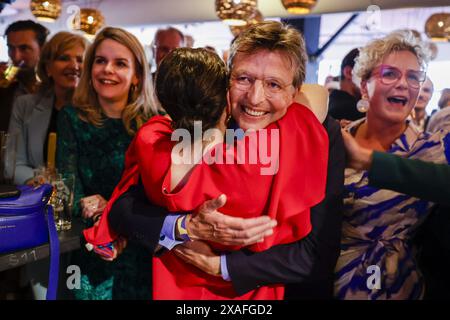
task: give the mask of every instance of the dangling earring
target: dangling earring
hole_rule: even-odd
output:
[[[366,96],[363,96],[358,102],[356,108],[357,106],[357,110],[362,113],[366,113],[369,109],[370,108],[370,104]]]
[[[226,126],[228,127],[232,117],[231,114],[228,114],[226,120]]]

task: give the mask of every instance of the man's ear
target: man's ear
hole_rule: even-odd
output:
[[[292,99],[293,98],[294,101],[296,97],[300,94],[301,90],[301,86],[297,87],[294,87],[293,95]]]
[[[351,81],[352,79],[353,68],[350,66],[345,66],[343,70],[343,74],[345,79]]]

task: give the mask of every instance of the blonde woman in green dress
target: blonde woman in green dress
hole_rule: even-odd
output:
[[[65,107],[58,118],[57,168],[63,173],[73,173],[76,178],[74,215],[81,215],[88,225],[92,225],[94,218],[98,217],[122,174],[125,152],[134,135],[141,125],[158,112],[155,104],[152,100],[150,74],[143,47],[134,35],[122,29],[109,27],[102,30],[96,37],[86,54],[83,72],[80,83],[74,95],[73,105]],[[105,262],[83,249],[74,254],[73,263],[80,266],[82,274],[80,290],[74,290],[75,298],[80,299],[147,299],[151,289],[150,277],[145,276],[149,272],[140,272],[140,268],[148,267],[148,254],[141,248],[129,246],[127,252],[114,262]]]

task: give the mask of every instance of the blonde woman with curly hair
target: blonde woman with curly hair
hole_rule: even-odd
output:
[[[411,239],[413,233],[428,215],[432,203],[411,196],[369,186],[369,173],[364,170],[346,169],[345,176],[344,213],[341,246],[341,251],[336,268],[335,287],[335,296],[340,299],[419,299],[423,297],[424,286],[421,274],[416,265]],[[360,109],[367,112],[367,117],[352,123],[346,128],[361,146],[372,150],[386,152],[406,158],[423,160],[439,163],[448,163],[446,156],[450,150],[450,136],[442,132],[431,134],[419,132],[407,118],[416,103],[421,87],[426,78],[426,70],[428,55],[422,43],[411,32],[402,31],[392,33],[381,39],[374,40],[360,50],[354,71],[361,80],[362,99],[358,104]]]
[[[120,28],[107,27],[98,33],[94,41],[87,51],[80,83],[75,92],[72,105],[65,107],[58,118],[57,168],[62,174],[73,173],[76,180],[74,206],[74,216],[82,216],[87,225],[92,225],[94,219],[99,217],[114,188],[121,178],[126,150],[134,135],[141,125],[158,112],[154,102],[149,69],[144,50],[137,38],[130,33]],[[112,264],[102,263],[82,252],[75,257],[84,273],[82,277],[82,289],[74,291],[77,299],[148,298],[139,294],[149,292],[148,282],[139,276],[146,274],[138,269],[146,259],[143,251],[133,248]]]

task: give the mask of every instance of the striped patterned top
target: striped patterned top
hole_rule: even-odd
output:
[[[341,246],[341,253],[335,270],[335,296],[339,299],[367,299],[371,300],[384,299],[419,299],[423,296],[424,286],[415,262],[413,249],[409,242],[414,231],[426,218],[432,203],[392,191],[374,188],[368,185],[368,171],[356,171],[352,169],[346,169],[345,176],[344,214]],[[407,129],[393,144],[388,152],[406,158],[417,159],[438,163],[449,163],[450,155],[450,133],[442,130],[432,134],[419,132],[409,121]],[[363,123],[365,118],[350,124],[350,131],[354,133],[359,125]]]

